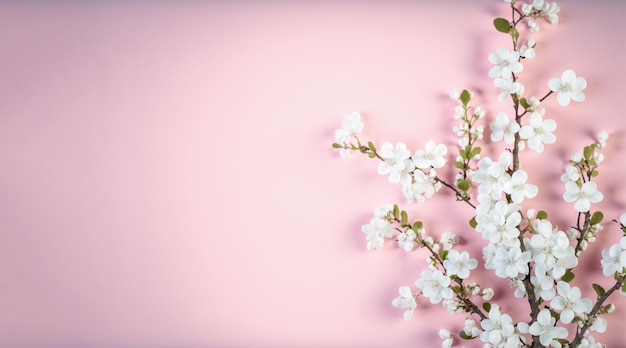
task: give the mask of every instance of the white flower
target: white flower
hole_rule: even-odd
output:
[[[440,329],[438,333],[439,337],[443,340],[442,344],[442,348],[449,348],[452,346],[453,340],[453,339],[449,330],[445,329]]]
[[[578,168],[570,164],[569,163],[566,167],[565,173],[561,176],[561,181],[565,182],[572,181],[576,181],[579,179],[580,175]]]
[[[606,131],[602,131],[598,133],[597,140],[599,146],[597,147],[602,148],[606,147],[606,141],[607,141],[609,136],[607,132]]]
[[[378,174],[383,175],[390,174],[389,181],[393,183],[399,183],[401,179],[403,170],[404,170],[406,165],[405,160],[409,159],[410,153],[407,149],[405,144],[401,142],[397,143],[395,148],[388,142],[382,143],[382,145],[379,153],[384,160],[378,164]]]
[[[451,288],[449,288],[450,282],[450,278],[446,276],[439,270],[432,271],[432,270],[427,269],[422,272],[420,278],[415,283],[417,287],[421,289],[424,296],[430,299],[430,302],[434,304],[441,302],[442,299],[451,299],[454,294]]]
[[[375,217],[371,219],[370,224],[362,226],[362,231],[366,234],[366,238],[368,242],[367,247],[368,250],[377,250],[382,248],[384,244],[384,238],[389,238],[393,236],[394,232],[393,226],[386,220]]]
[[[403,192],[408,202],[411,203],[416,200],[422,202],[426,199],[432,197],[435,192],[438,192],[441,187],[441,183],[436,180],[436,173],[434,169],[430,169],[430,173],[426,174],[420,170],[416,170],[413,174],[413,182],[403,186]]]
[[[515,140],[515,134],[519,131],[520,127],[516,122],[511,121],[505,113],[501,112],[496,116],[495,122],[490,125],[491,132],[491,140],[495,142],[499,141],[504,139],[505,143],[509,144],[513,144]]]
[[[466,318],[464,325],[463,332],[470,337],[476,337],[480,335],[481,331],[477,326],[476,322],[474,319],[470,318]]]
[[[526,183],[528,176],[525,171],[520,169],[513,173],[510,180],[504,183],[503,187],[503,191],[511,196],[512,202],[519,204],[523,201],[525,197],[530,198],[535,197],[538,193],[538,187],[533,184]]]
[[[487,289],[483,289],[482,293],[481,297],[482,295],[483,300],[488,301],[492,299],[495,294],[493,289],[491,288],[485,288]]]
[[[498,277],[505,278],[516,278],[520,275],[524,276],[528,274],[529,270],[528,264],[531,258],[531,255],[529,251],[523,251],[519,248],[510,248],[507,250],[503,245],[497,245],[495,256],[493,262],[495,265],[495,272]]]
[[[580,212],[588,212],[590,209],[590,204],[600,202],[603,198],[603,194],[597,190],[597,186],[595,182],[590,181],[586,182],[580,188],[576,182],[568,181],[565,185],[566,187],[566,191],[563,195],[564,200],[569,203],[574,202],[575,209]]]
[[[408,252],[412,250],[413,250],[415,244],[414,241],[417,236],[417,234],[412,229],[408,229],[405,231],[398,234],[397,241],[398,243],[401,248]]]
[[[534,48],[536,45],[535,40],[531,39],[529,39],[526,45],[522,45],[520,49],[520,56],[525,57],[523,58],[531,59],[535,57],[535,53]]]
[[[443,265],[448,275],[457,275],[459,278],[464,279],[468,278],[470,274],[470,271],[476,268],[478,264],[477,260],[469,257],[469,254],[466,250],[461,253],[454,249],[449,251],[447,258],[443,261]]]
[[[606,331],[607,327],[607,323],[606,319],[599,317],[597,317],[595,321],[591,327],[590,326],[590,330],[595,331],[599,333],[603,333]]]
[[[446,161],[445,157],[444,157],[447,153],[447,147],[443,144],[435,144],[433,140],[427,142],[425,146],[425,150],[418,150],[415,154],[413,158],[416,167],[423,169],[425,169],[432,166],[434,168],[440,168],[444,166]]]
[[[493,81],[495,86],[500,89],[499,101],[503,101],[509,96],[513,94],[517,94],[518,95],[523,94],[524,88],[522,84],[516,81],[514,81],[510,78],[497,78]]]
[[[361,121],[361,115],[357,112],[353,112],[352,114],[348,114],[343,116],[342,124],[342,128],[335,130],[335,139],[337,143],[344,144],[350,143],[352,135],[354,136],[362,131],[364,127],[363,123]]]
[[[552,133],[556,128],[556,123],[554,120],[548,119],[544,121],[540,112],[533,112],[529,118],[529,125],[522,126],[519,132],[521,139],[528,139],[528,147],[539,153],[543,152],[544,148],[544,144],[553,144],[556,140],[556,136]]]
[[[626,264],[626,252],[623,250],[626,249],[626,236],[621,239],[620,244],[615,244],[608,248],[602,250],[602,258],[601,263],[603,270],[603,274],[606,276],[610,276],[617,272],[622,273]]]
[[[404,314],[404,320],[410,320],[417,305],[415,298],[412,293],[408,286],[403,286],[399,288],[399,292],[400,296],[396,298],[392,301],[392,305],[397,308],[407,309]]]
[[[576,77],[574,70],[567,70],[562,74],[561,79],[557,78],[551,78],[548,83],[550,90],[554,92],[558,92],[557,100],[561,106],[566,106],[570,104],[570,99],[579,102],[584,101],[585,97],[584,93],[582,92],[586,87],[587,83],[585,79],[581,77]]]
[[[539,336],[540,342],[543,346],[547,346],[551,344],[555,339],[561,339],[566,338],[568,334],[568,329],[560,327],[555,327],[556,320],[551,316],[549,309],[542,309],[539,313],[536,321],[530,325],[529,329],[529,333],[534,336]]]
[[[506,340],[510,336],[514,334],[515,330],[511,317],[507,314],[502,314],[498,305],[492,305],[492,306],[489,312],[489,318],[481,320],[481,326],[484,331],[479,335],[482,342],[490,343],[494,346],[498,346]]]
[[[561,311],[560,316],[560,320],[565,324],[571,323],[576,314],[590,313],[592,306],[592,301],[587,298],[581,298],[581,292],[579,288],[570,286],[567,282],[561,281],[557,283],[557,290],[559,295],[553,298],[550,304],[554,309]]]
[[[488,58],[491,63],[496,65],[489,70],[489,76],[493,78],[511,78],[513,73],[520,73],[523,69],[523,65],[519,61],[520,57],[518,51],[510,51],[504,47],[499,47],[495,52],[490,54]]]

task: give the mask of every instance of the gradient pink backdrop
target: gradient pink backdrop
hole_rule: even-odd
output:
[[[487,55],[508,40],[491,28],[492,17],[509,14],[503,1],[351,1],[181,2],[115,1],[3,2],[0,6],[0,347],[382,347],[439,346],[438,327],[461,329],[463,316],[449,316],[442,307],[420,305],[412,322],[390,305],[400,285],[411,285],[425,266],[422,252],[406,253],[391,244],[381,252],[367,253],[360,226],[368,222],[375,206],[396,201],[422,218],[435,236],[447,229],[462,234],[471,213],[445,193],[428,204],[404,205],[399,187],[376,175],[376,162],[357,156],[343,160],[329,147],[343,114],[360,110],[366,125],[364,137],[377,143],[403,141],[414,151],[430,139],[453,145],[453,102],[446,96],[451,89],[468,87],[477,92],[476,102],[488,110],[488,118],[511,107],[497,102],[488,71]],[[600,187],[605,193],[603,208],[608,217],[617,217],[626,207],[622,167],[626,160],[623,112],[626,50],[622,23],[626,2],[605,0],[597,2],[563,1],[560,26],[541,25],[536,60],[528,62],[523,79],[529,93],[545,93],[547,80],[570,67],[588,80],[587,102],[560,108],[553,99],[546,103],[549,115],[557,120],[559,143],[542,156],[525,153],[532,181],[542,184],[557,178],[570,154],[603,128],[611,133]],[[588,270],[573,281],[592,297],[588,282],[609,283],[599,273],[599,250],[620,237],[613,225],[582,261]],[[535,206],[546,209],[560,226],[567,226],[575,215],[571,206],[559,203],[563,186],[546,186]],[[626,310],[622,307],[610,315],[607,334],[597,336],[611,347],[626,347],[622,340]],[[467,247],[480,252],[481,240],[469,232]],[[506,305],[506,283],[500,283],[499,300]]]

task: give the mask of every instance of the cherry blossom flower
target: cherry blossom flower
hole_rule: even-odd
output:
[[[491,63],[496,65],[490,69],[488,75],[493,78],[511,78],[513,73],[520,73],[523,69],[523,65],[519,61],[520,57],[519,52],[515,51],[510,51],[504,47],[499,47],[495,52],[490,54],[488,58]]]
[[[422,202],[426,199],[432,197],[435,192],[438,192],[441,187],[441,183],[436,180],[436,173],[434,169],[431,169],[428,175],[420,170],[415,170],[413,174],[413,182],[403,186],[403,192],[408,203],[412,203],[415,201]]]
[[[557,290],[559,295],[553,298],[550,304],[554,309],[561,311],[560,316],[560,320],[565,324],[571,323],[576,314],[588,314],[592,309],[592,301],[587,298],[581,298],[581,290],[577,287],[572,287],[566,282],[561,281],[557,283]]]
[[[501,112],[496,116],[495,122],[490,125],[491,132],[491,140],[495,142],[499,141],[504,139],[505,143],[509,144],[513,144],[515,140],[515,134],[519,131],[520,127],[516,122],[510,120],[508,116],[505,113]]]
[[[392,305],[397,308],[406,309],[404,316],[404,320],[410,320],[417,305],[415,298],[412,293],[408,286],[403,286],[399,288],[399,292],[400,296],[396,298],[392,301]]]
[[[544,120],[540,112],[533,112],[529,118],[529,124],[522,127],[519,132],[521,139],[527,139],[529,148],[530,148],[539,153],[543,152],[544,148],[544,144],[553,144],[556,140],[556,136],[552,133],[556,128],[556,122],[550,119]]]
[[[335,131],[335,138],[336,142],[341,144],[345,144],[350,142],[352,137],[359,133],[363,130],[364,126],[361,120],[361,116],[358,112],[354,112],[351,114],[347,114],[343,116],[342,124],[341,128]]]
[[[425,150],[418,150],[413,157],[413,160],[417,168],[425,169],[429,167],[438,168],[442,168],[445,164],[446,160],[444,156],[447,154],[447,147],[443,144],[437,144],[432,140],[427,142],[425,146]]]
[[[389,238],[393,236],[394,232],[393,226],[386,220],[379,218],[371,218],[370,224],[362,226],[362,231],[366,234],[366,238],[368,242],[367,247],[368,250],[377,250],[382,248],[384,244],[384,238]]]
[[[478,337],[481,333],[482,332],[478,327],[475,320],[471,318],[466,318],[464,325],[463,331],[467,336],[472,337]]]
[[[526,183],[528,176],[525,171],[520,169],[516,171],[512,174],[511,179],[504,183],[503,187],[503,191],[511,196],[511,199],[514,203],[521,204],[525,197],[530,198],[535,197],[538,193],[538,187],[533,184]]]
[[[528,274],[529,270],[528,264],[531,258],[531,255],[529,251],[523,251],[519,248],[510,248],[508,249],[501,245],[497,245],[495,256],[493,261],[495,265],[495,272],[498,277],[505,278],[515,278],[519,275],[524,275]]]
[[[515,330],[511,317],[507,314],[502,314],[498,305],[492,305],[492,306],[489,312],[489,318],[481,320],[481,326],[484,331],[480,335],[481,341],[492,344],[494,346],[499,346],[510,336],[514,334]]]
[[[405,160],[409,159],[410,153],[405,144],[401,142],[397,142],[395,149],[391,143],[385,141],[382,145],[379,153],[384,160],[379,163],[378,172],[381,175],[385,175],[390,174],[389,178],[389,182],[395,183],[399,183],[401,179],[403,170],[404,170],[406,165]]]
[[[586,87],[587,83],[585,79],[581,77],[577,77],[573,70],[567,70],[562,73],[561,79],[557,78],[551,78],[548,83],[550,90],[554,92],[558,92],[557,100],[561,106],[565,106],[569,105],[571,99],[577,102],[583,102],[585,98],[583,91]]]
[[[451,299],[454,295],[453,291],[449,287],[451,279],[438,270],[434,271],[427,269],[422,272],[420,278],[415,283],[417,287],[421,289],[424,296],[430,299],[430,303],[436,304],[442,301],[442,299]]]
[[[439,337],[443,340],[442,344],[442,348],[449,348],[451,347],[453,343],[453,339],[449,330],[445,329],[440,329],[438,333]]]
[[[520,82],[514,81],[510,78],[496,78],[494,81],[494,85],[499,88],[500,92],[498,99],[501,102],[505,100],[509,96],[513,94],[517,94],[518,95],[523,94],[524,88]]]
[[[597,203],[603,200],[603,194],[597,190],[597,184],[591,181],[585,182],[580,188],[576,182],[569,181],[565,184],[566,188],[566,192],[563,195],[564,200],[569,203],[574,202],[574,206],[577,211],[585,213],[584,212],[589,212],[591,203]]]
[[[397,240],[398,244],[402,248],[407,252],[412,251],[415,245],[414,241],[417,236],[417,234],[412,229],[407,229],[406,231],[399,233]]]
[[[551,315],[549,309],[542,309],[539,313],[537,317],[537,321],[533,322],[529,328],[529,333],[534,336],[539,336],[540,342],[543,346],[547,346],[551,344],[555,339],[562,339],[566,338],[568,334],[568,330],[565,328],[555,326],[556,320]]]
[[[602,250],[602,258],[601,263],[603,270],[603,274],[606,276],[612,276],[615,272],[622,273],[626,265],[626,245],[626,236],[621,239],[619,244],[615,244],[608,248]]]
[[[535,57],[535,53],[534,48],[536,44],[535,40],[531,39],[530,38],[526,44],[521,46],[520,51],[520,56],[529,59],[531,59]]]
[[[468,278],[470,274],[470,271],[476,268],[478,264],[477,260],[470,257],[468,252],[464,250],[461,254],[456,250],[453,249],[449,251],[447,258],[443,261],[443,265],[448,275],[457,275],[459,278],[464,279]]]

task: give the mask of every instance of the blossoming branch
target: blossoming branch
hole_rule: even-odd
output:
[[[413,219],[396,204],[388,204],[376,209],[370,223],[363,226],[368,250],[381,249],[387,240],[394,239],[398,246],[408,252],[416,248],[426,248],[428,268],[422,271],[413,288],[405,285],[399,288],[399,296],[392,301],[393,306],[404,310],[404,318],[410,320],[421,296],[433,304],[441,304],[450,312],[466,315],[464,329],[454,335],[444,327],[439,332],[443,347],[451,347],[458,338],[480,340],[487,347],[603,347],[590,333],[606,331],[607,322],[604,316],[615,309],[607,301],[616,291],[626,296],[626,213],[611,221],[620,229],[623,236],[620,242],[602,251],[600,263],[604,275],[613,279],[613,285],[608,290],[597,284],[589,285],[597,295],[593,298],[583,298],[581,289],[572,285],[580,257],[603,229],[604,214],[594,206],[604,199],[596,183],[608,135],[604,130],[587,146],[572,154],[561,177],[564,201],[571,204],[578,217],[564,230],[553,225],[546,211],[522,208],[525,200],[540,195],[541,189],[529,180],[529,175],[522,167],[523,151],[541,152],[556,142],[557,121],[547,117],[541,102],[553,96],[561,106],[584,101],[587,82],[570,69],[564,70],[560,77],[547,78],[545,94],[536,96],[526,95],[519,78],[524,72],[524,60],[536,58],[537,43],[531,38],[522,38],[540,30],[542,20],[557,25],[560,8],[554,1],[534,0],[529,3],[505,0],[510,8],[510,18],[495,18],[493,23],[496,30],[511,37],[511,47],[497,47],[487,58],[493,66],[488,73],[499,92],[498,99],[512,104],[509,112],[498,112],[489,127],[490,139],[484,139],[486,110],[472,104],[472,93],[467,90],[451,92],[451,98],[459,102],[453,113],[458,123],[453,130],[460,138],[453,155],[447,145],[428,139],[423,148],[412,153],[403,142],[384,142],[379,147],[358,137],[364,127],[358,112],[344,116],[341,128],[336,131],[334,146],[344,158],[356,151],[378,160],[377,173],[387,176],[389,182],[400,185],[407,202],[424,202],[442,189],[453,192],[456,200],[473,210],[469,226],[486,241],[481,256],[484,267],[510,283],[515,297],[528,304],[529,317],[514,323],[506,305],[493,302],[495,290],[472,281],[472,273],[479,265],[478,259],[466,251],[459,250],[459,236],[446,232],[436,239],[428,232],[422,221]],[[481,143],[505,143],[506,149],[493,158],[481,155]],[[436,171],[451,165],[456,173],[454,181],[447,181]]]

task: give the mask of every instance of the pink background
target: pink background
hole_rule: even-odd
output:
[[[360,226],[368,222],[375,207],[396,201],[425,221],[428,231],[436,236],[447,229],[466,237],[468,248],[479,252],[483,241],[466,227],[471,212],[446,193],[426,204],[406,205],[399,188],[376,174],[376,162],[357,155],[343,161],[329,146],[344,114],[360,110],[366,125],[363,137],[376,143],[404,141],[413,152],[430,139],[453,146],[453,103],[447,96],[450,90],[468,87],[477,92],[475,104],[487,108],[489,120],[499,111],[511,111],[508,103],[498,103],[488,72],[487,54],[509,41],[490,27],[492,17],[509,15],[503,1],[351,1],[181,2],[115,1],[5,2],[0,7],[0,347],[74,346],[127,347],[152,346],[223,347],[375,347],[439,346],[438,327],[460,330],[464,316],[449,316],[443,308],[420,303],[412,322],[390,305],[400,285],[411,285],[425,266],[423,252],[405,253],[391,243],[381,252],[368,253]],[[529,94],[545,94],[548,80],[570,67],[588,80],[587,102],[560,108],[553,99],[546,103],[549,117],[558,120],[557,142],[542,157],[526,151],[524,167],[536,184],[557,178],[571,152],[592,141],[590,136],[605,128],[612,134],[600,178],[607,220],[626,210],[622,165],[626,159],[623,111],[626,50],[622,25],[625,2],[604,0],[599,2],[563,1],[560,26],[543,25],[537,36],[537,59],[528,63],[522,79]],[[573,281],[592,297],[591,282],[610,283],[599,274],[599,251],[620,236],[612,223],[582,261],[586,270]],[[571,205],[560,204],[563,185],[544,186],[535,207],[548,210],[556,225],[569,226],[575,214]],[[613,302],[623,305],[608,317],[611,325],[602,340],[611,347],[622,347],[626,301],[618,295]],[[515,311],[508,299],[507,282],[498,282],[498,302]],[[523,305],[517,311],[522,319],[527,310]],[[490,275],[477,272],[478,281]]]

